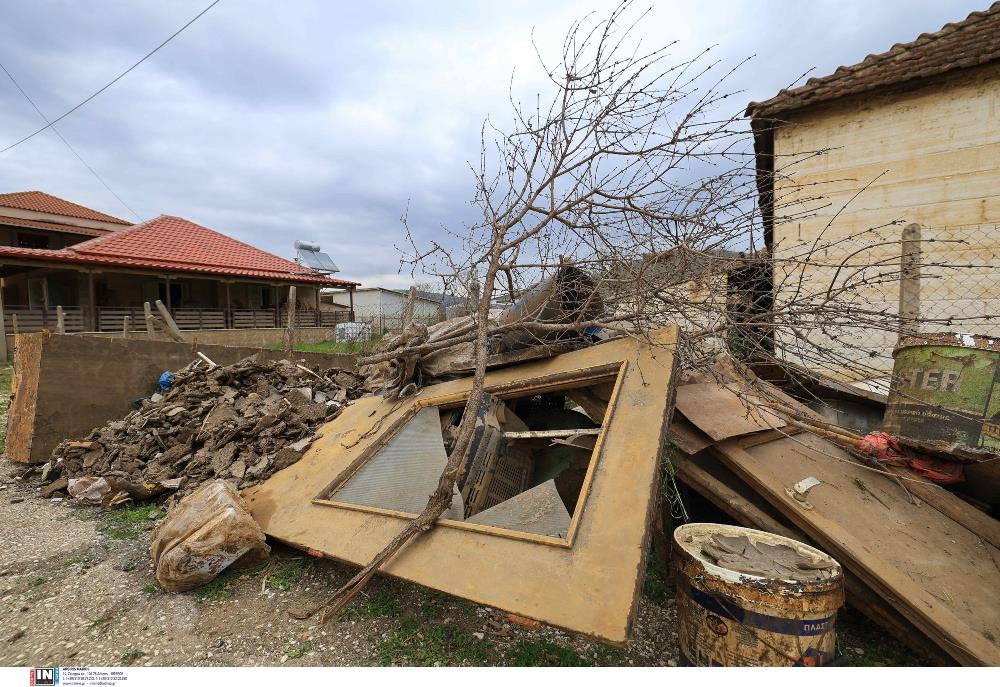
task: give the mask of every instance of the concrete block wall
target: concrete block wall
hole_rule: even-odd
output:
[[[252,355],[260,355],[269,361],[284,358],[284,351],[244,347],[71,335],[19,334],[16,349],[6,448],[7,457],[20,462],[42,463],[46,461],[61,440],[83,437],[92,429],[130,413],[132,400],[153,393],[162,371],[180,369],[195,360],[197,352],[202,352],[220,365],[230,364]],[[354,369],[356,359],[353,355],[295,352],[294,359],[312,367]]]

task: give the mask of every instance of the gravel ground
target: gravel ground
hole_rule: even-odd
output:
[[[159,509],[147,506],[109,513],[91,507],[39,499],[36,485],[19,482],[20,466],[4,461],[0,471],[0,614],[6,619],[0,642],[0,665],[187,665],[206,666],[305,665],[341,666],[374,665],[676,665],[676,619],[673,600],[658,594],[659,603],[642,598],[634,638],[624,647],[615,647],[545,627],[530,628],[511,621],[505,613],[397,581],[378,578],[341,619],[321,627],[315,620],[296,620],[288,614],[289,609],[312,604],[354,574],[348,566],[304,556],[280,545],[266,564],[228,573],[203,589],[187,594],[169,594],[157,588],[147,548]]]

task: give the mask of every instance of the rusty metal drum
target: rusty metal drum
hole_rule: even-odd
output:
[[[961,333],[935,333],[903,338],[895,349],[893,377],[884,422],[885,430],[897,436],[905,443],[931,451],[945,451],[960,459],[974,460],[980,455],[1000,452],[1000,338]]]
[[[674,533],[673,561],[677,574],[677,602],[681,659],[686,665],[709,666],[823,666],[835,658],[837,613],[844,601],[843,574],[840,565],[829,555],[795,540],[757,530],[723,524],[693,523],[678,527]]]

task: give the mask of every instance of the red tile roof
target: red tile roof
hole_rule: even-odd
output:
[[[0,225],[9,225],[20,226],[80,235],[95,237],[107,234],[115,230],[102,228],[80,227],[72,225],[41,221],[10,217],[3,215],[0,211]]]
[[[59,215],[80,219],[113,223],[123,225],[128,225],[132,223],[39,191],[29,191],[0,194],[0,207],[7,207]]]
[[[978,66],[1000,60],[1000,2],[994,2],[987,10],[974,12],[962,21],[947,24],[937,32],[921,34],[915,41],[895,45],[887,52],[870,55],[858,64],[840,67],[830,76],[809,79],[803,86],[783,90],[769,100],[749,103],[746,115],[754,118],[767,117],[847,96],[941,74],[954,70]]]
[[[301,265],[266,252],[230,237],[179,217],[162,215],[157,218],[97,237],[60,250],[40,250],[0,246],[0,256],[27,258],[74,263],[112,265],[180,272],[189,272],[259,279],[312,283],[329,286],[351,286],[357,283],[320,275]]]

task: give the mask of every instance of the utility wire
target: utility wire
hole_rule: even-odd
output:
[[[131,66],[84,100],[43,127],[14,143],[0,150],[3,153],[23,143],[49,128],[85,105],[118,81],[158,51],[222,0],[213,0],[208,6],[156,47]]]
[[[125,202],[108,184],[84,159],[45,115],[25,91],[6,67],[0,62],[0,67],[19,91],[52,130],[66,146],[104,187],[130,212],[140,221],[142,220],[138,213]]]

